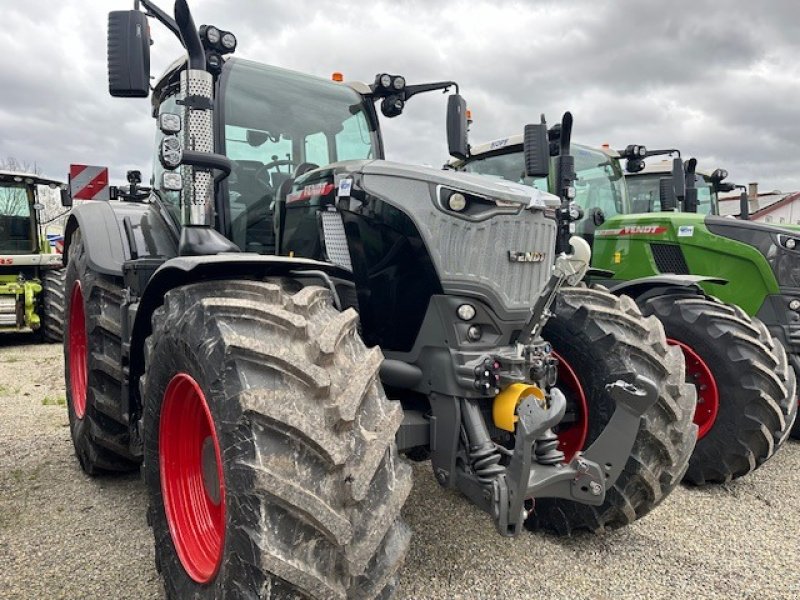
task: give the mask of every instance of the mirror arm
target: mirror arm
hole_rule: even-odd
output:
[[[679,159],[681,156],[680,150],[676,149],[656,149],[652,150],[647,148],[646,157],[662,155],[669,155],[676,154]]]
[[[459,87],[457,83],[453,81],[445,81],[441,82],[436,82],[423,84],[409,85],[405,87],[404,91],[405,101],[417,94],[432,91],[441,90],[446,93],[451,87],[455,87],[455,93],[459,95]]]
[[[139,2],[146,8],[146,15],[155,18],[168,28],[176,37],[181,38],[181,34],[176,21],[150,0],[135,0],[135,9],[139,10]]]

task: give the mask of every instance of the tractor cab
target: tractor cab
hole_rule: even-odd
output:
[[[629,193],[622,170],[614,155],[606,151],[574,143],[571,150],[575,160],[574,204],[581,209],[584,216],[573,223],[573,231],[592,244],[595,230],[607,219],[616,215],[630,213]],[[449,167],[470,173],[508,180],[533,186],[541,190],[555,189],[553,177],[533,179],[524,177],[523,140],[520,134],[472,147],[470,157],[464,160],[450,161]]]

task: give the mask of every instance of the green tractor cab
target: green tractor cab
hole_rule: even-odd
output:
[[[9,171],[0,171],[0,331],[28,331],[40,332],[47,341],[61,341],[63,325],[63,277],[61,248],[63,244],[63,237],[58,225],[43,222],[44,200],[44,189],[63,190],[63,183],[32,174]]]
[[[760,249],[742,240],[742,231],[750,235],[768,228],[751,222],[694,213],[664,212],[632,215],[630,179],[624,175],[619,162],[627,157],[629,169],[645,173],[651,185],[634,187],[637,202],[651,206],[701,205],[713,213],[717,194],[711,186],[702,195],[690,184],[683,187],[685,173],[682,161],[668,161],[655,173],[645,170],[644,159],[649,153],[643,146],[629,146],[622,152],[579,146],[573,151],[577,178],[574,185],[573,230],[593,245],[591,279],[634,299],[644,314],[658,316],[670,340],[684,351],[689,379],[698,386],[698,403],[695,415],[699,438],[686,478],[693,483],[722,482],[746,474],[773,455],[789,434],[797,412],[795,375],[781,343],[780,331],[769,332],[762,322],[748,315],[765,316],[768,323],[773,320],[760,309],[765,297],[774,298],[779,289],[774,272],[765,256],[779,257],[775,250]],[[511,180],[545,189],[555,189],[554,179],[535,181],[523,178],[523,137],[515,136],[473,147],[470,159],[450,162],[452,168]],[[689,170],[692,181],[699,179],[692,163]]]

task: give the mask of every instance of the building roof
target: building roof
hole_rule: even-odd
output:
[[[782,207],[789,205],[800,198],[800,192],[795,192],[785,193],[774,191],[761,194],[759,194],[757,200],[750,200],[750,218],[755,219],[763,217]],[[721,216],[735,215],[739,215],[739,195],[734,196],[721,197],[719,204]]]

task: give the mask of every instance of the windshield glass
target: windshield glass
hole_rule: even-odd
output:
[[[0,185],[0,253],[29,253],[33,251],[33,236],[31,214],[30,197],[28,188],[23,185]]]
[[[601,208],[608,218],[625,211],[626,191],[623,175],[617,161],[611,159],[604,152],[583,146],[575,145],[572,150],[574,158],[577,178],[575,184],[576,196],[575,200],[582,208]],[[489,154],[476,156],[465,163],[461,168],[466,171],[478,174],[505,179],[534,186],[545,191],[556,192],[548,189],[547,180],[543,179],[532,180],[524,176],[523,152],[521,146],[515,146],[501,154]]]
[[[482,154],[470,159],[458,168],[463,171],[506,180],[533,186],[544,191],[548,191],[547,179],[533,179],[524,175],[524,167],[522,150],[519,146],[503,149],[502,153],[492,153]]]
[[[712,184],[707,180],[705,176],[698,176],[696,185],[698,190],[698,213],[705,214],[718,214],[717,201],[717,197],[713,190]]]
[[[379,145],[377,132],[359,94],[345,85],[248,61],[238,59],[229,61],[223,94],[224,114],[224,153],[234,161],[232,174],[227,181],[232,239],[243,251],[270,252],[274,249],[273,203],[281,184],[289,178],[298,166],[304,163],[320,166],[344,160],[377,158]]]
[[[671,178],[671,173],[649,173],[651,174],[627,176],[627,185],[633,213],[645,213],[662,211],[660,196],[660,180],[664,178]],[[698,214],[717,214],[716,205],[716,196],[713,192],[711,184],[702,176],[696,176],[696,185],[698,192]]]

